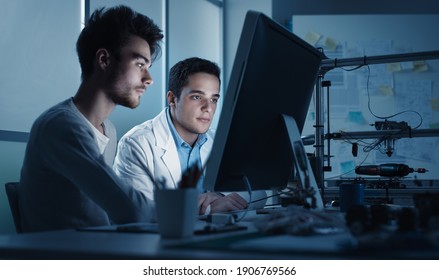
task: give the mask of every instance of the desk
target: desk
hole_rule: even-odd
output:
[[[218,255],[217,252],[198,250],[177,249],[172,247],[168,247],[172,242],[163,241],[158,234],[138,233],[104,232],[66,230],[68,231],[48,232],[14,235],[4,236],[0,236],[0,258],[5,259],[205,259],[232,258],[236,255],[225,253]]]
[[[69,230],[33,233],[9,235],[0,235],[0,259],[7,259],[207,259],[321,259],[439,259],[439,250],[423,250],[425,248],[405,250],[390,250],[386,249],[366,250],[358,250],[354,247],[345,249],[334,249],[334,245],[337,238],[345,241],[353,238],[348,232],[341,235],[326,235],[310,237],[302,237],[287,235],[279,235],[263,236],[257,231],[252,222],[240,222],[248,226],[248,230],[208,235],[194,236],[185,240],[164,240],[156,233],[139,233],[96,231],[85,231]],[[317,241],[327,246],[313,246]],[[300,246],[294,246],[294,242],[303,244]],[[199,225],[205,223],[200,220]]]
[[[245,231],[229,233],[223,233],[201,236],[196,236],[183,240],[164,240],[156,233],[132,233],[124,232],[68,230],[8,235],[0,235],[0,259],[6,259],[267,259],[267,253],[256,254],[243,251],[225,251],[213,249],[191,248],[190,244],[218,240],[222,238],[235,238],[244,237],[253,234],[253,230],[249,228]]]

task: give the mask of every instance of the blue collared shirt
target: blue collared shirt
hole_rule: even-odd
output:
[[[166,115],[168,124],[170,128],[173,138],[175,142],[180,162],[182,175],[189,168],[196,164],[201,171],[202,165],[201,161],[200,152],[202,145],[204,145],[208,139],[205,134],[199,134],[199,135],[193,147],[192,147],[186,142],[181,138],[171,120],[170,110],[168,106]],[[199,193],[205,192],[202,187],[204,177],[202,173],[197,183],[197,188]]]

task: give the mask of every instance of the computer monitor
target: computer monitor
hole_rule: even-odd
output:
[[[322,53],[262,13],[249,10],[246,16],[222,109],[210,157],[206,167],[204,182],[204,188],[213,191],[247,191],[247,185],[243,179],[245,177],[253,190],[283,189],[293,176],[294,156],[282,114],[293,117],[301,134],[303,128],[322,58]]]

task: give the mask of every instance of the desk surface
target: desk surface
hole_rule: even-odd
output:
[[[392,250],[375,246],[371,249],[360,249],[356,247],[356,239],[348,231],[343,233],[312,236],[295,236],[286,234],[264,235],[257,231],[252,221],[240,223],[248,226],[248,230],[206,235],[196,235],[190,238],[182,240],[169,240],[163,239],[156,233],[135,233],[125,232],[69,230],[9,235],[0,235],[0,259],[6,259],[439,259],[439,250],[423,246]],[[203,225],[205,221],[200,221],[199,226]]]
[[[232,238],[236,240],[241,238],[245,239],[257,233],[250,229],[244,231],[197,236],[181,240],[163,239],[156,233],[113,232],[105,230],[99,231],[68,230],[10,235],[0,235],[0,259],[7,259],[267,259],[267,253],[256,254],[244,251],[237,251],[219,250],[215,248],[201,248],[195,244],[207,243],[226,242],[225,240]]]

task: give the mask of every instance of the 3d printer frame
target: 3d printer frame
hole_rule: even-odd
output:
[[[387,135],[391,135],[395,138],[410,137],[439,137],[439,129],[430,129],[402,130],[397,129],[393,130],[377,131],[367,131],[337,134],[332,134],[328,133],[325,137],[324,130],[324,110],[323,83],[324,75],[329,71],[336,68],[348,66],[363,66],[371,64],[379,64],[388,63],[439,59],[439,51],[429,51],[427,52],[420,52],[374,56],[367,56],[351,58],[331,59],[326,58],[322,60],[318,77],[316,82],[315,95],[315,110],[316,114],[315,129],[315,156],[314,167],[317,184],[320,188],[324,188],[324,140],[328,138],[328,141],[332,139],[339,140],[347,139],[353,137],[366,139],[377,138]]]

